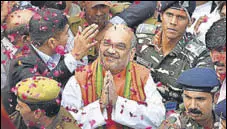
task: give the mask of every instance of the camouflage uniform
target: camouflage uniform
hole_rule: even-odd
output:
[[[163,56],[159,49],[157,47],[160,43],[162,31],[160,26],[157,26],[145,24],[142,24],[137,27],[136,35],[138,39],[138,43],[136,47],[136,59],[138,63],[143,65],[151,69],[151,74],[153,78],[156,83],[162,82],[158,84],[158,88],[160,92],[164,99],[164,102],[168,101],[172,101],[180,103],[182,102],[182,96],[181,98],[182,91],[181,87],[177,87],[176,82],[179,75],[185,70],[195,67],[208,67],[213,68],[212,61],[210,57],[209,52],[204,44],[199,41],[189,34],[185,34],[181,40],[177,44],[173,50],[167,55]]]
[[[183,110],[179,111],[175,113],[170,115],[170,116],[166,121],[166,123],[169,123],[174,124],[181,128],[182,129],[205,129],[207,128],[203,127],[200,125],[195,121],[186,115],[185,111],[181,111]],[[214,119],[214,128],[212,129],[219,129],[220,120],[218,116],[213,113]]]
[[[74,119],[67,110],[62,107],[61,107],[59,112],[55,119],[53,121],[46,129],[80,129],[77,125],[75,120]],[[32,128],[27,127],[23,121],[22,117],[18,111],[15,112],[9,116],[9,117],[13,123],[14,123],[17,128],[18,129],[34,129],[37,127],[30,127]]]

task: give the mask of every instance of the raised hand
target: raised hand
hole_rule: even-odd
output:
[[[98,33],[99,32],[97,28],[98,28],[98,25],[94,24],[91,25],[87,27],[82,31],[82,29],[80,26],[79,29],[74,41],[74,47],[72,51],[71,52],[73,56],[74,56],[76,60],[79,60],[85,56],[91,47],[95,46],[97,43],[97,41],[92,41]]]

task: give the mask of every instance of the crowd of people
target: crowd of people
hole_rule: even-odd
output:
[[[1,1],[1,128],[6,129],[92,129],[97,128],[112,129],[226,129],[226,1],[220,1],[89,1]]]

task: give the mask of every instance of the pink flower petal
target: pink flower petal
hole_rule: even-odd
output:
[[[22,95],[22,99],[25,100],[27,99],[27,96],[23,93]]]
[[[134,4],[140,4],[140,1],[134,1]]]
[[[35,65],[34,68],[30,68],[29,70],[32,74],[33,73],[37,72],[38,65]]]
[[[208,17],[206,16],[203,18],[203,22],[206,23],[208,21]]]
[[[31,121],[29,121],[29,124],[28,122],[27,127],[31,127],[35,126],[35,123]]]
[[[90,25],[86,22],[82,25],[85,27],[89,26]]]
[[[55,48],[55,52],[61,55],[64,55],[65,53],[65,47],[63,45],[59,45]]]
[[[89,122],[92,128],[96,122],[95,120],[93,120],[89,121]]]
[[[84,10],[83,12],[82,10],[79,14],[80,19],[81,18],[84,18],[85,14]]]
[[[58,14],[53,12],[52,15],[52,17],[56,17],[57,15]]]
[[[4,30],[8,29],[7,28],[7,26],[8,25],[5,24],[1,25],[1,28]]]
[[[1,63],[2,64],[6,64],[6,60],[2,60]]]
[[[60,21],[58,20],[54,20],[54,23],[58,23]]]
[[[78,126],[81,127],[84,125],[80,123]]]
[[[14,42],[17,35],[16,33],[12,34],[9,34],[8,37],[11,43]]]
[[[152,127],[150,126],[148,127],[145,128],[147,129],[152,129]]]
[[[47,31],[48,29],[48,27],[46,26],[40,26],[40,31]]]
[[[56,101],[59,106],[61,104],[61,100],[59,99],[60,98],[56,99]]]
[[[147,106],[148,105],[147,102],[141,101],[136,102],[141,105],[143,105]]]
[[[55,4],[57,4],[62,5],[62,1],[60,1]]]
[[[45,16],[43,19],[47,21],[49,20],[49,18]]]
[[[36,88],[37,87],[36,84],[33,83],[29,85],[29,88],[34,88],[32,87]]]
[[[136,95],[137,94],[136,90],[132,87],[131,86],[130,91],[134,94],[132,95]]]
[[[61,87],[63,85],[60,83],[58,83],[58,86]]]
[[[162,82],[158,82],[156,85],[158,86],[156,87],[161,87],[162,86]]]
[[[45,129],[45,127],[43,125],[39,128],[41,129]]]
[[[41,16],[37,13],[33,15],[33,19],[36,20],[40,20],[41,18]]]
[[[60,76],[60,72],[57,70],[55,70],[53,74],[55,77],[59,77]]]

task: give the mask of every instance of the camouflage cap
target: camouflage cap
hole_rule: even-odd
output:
[[[16,84],[17,91],[17,95],[19,99],[27,103],[34,103],[45,102],[53,100],[57,98],[60,92],[60,88],[61,89],[57,81],[54,80],[46,77],[38,76],[37,77],[33,77],[25,79],[21,81]]]

